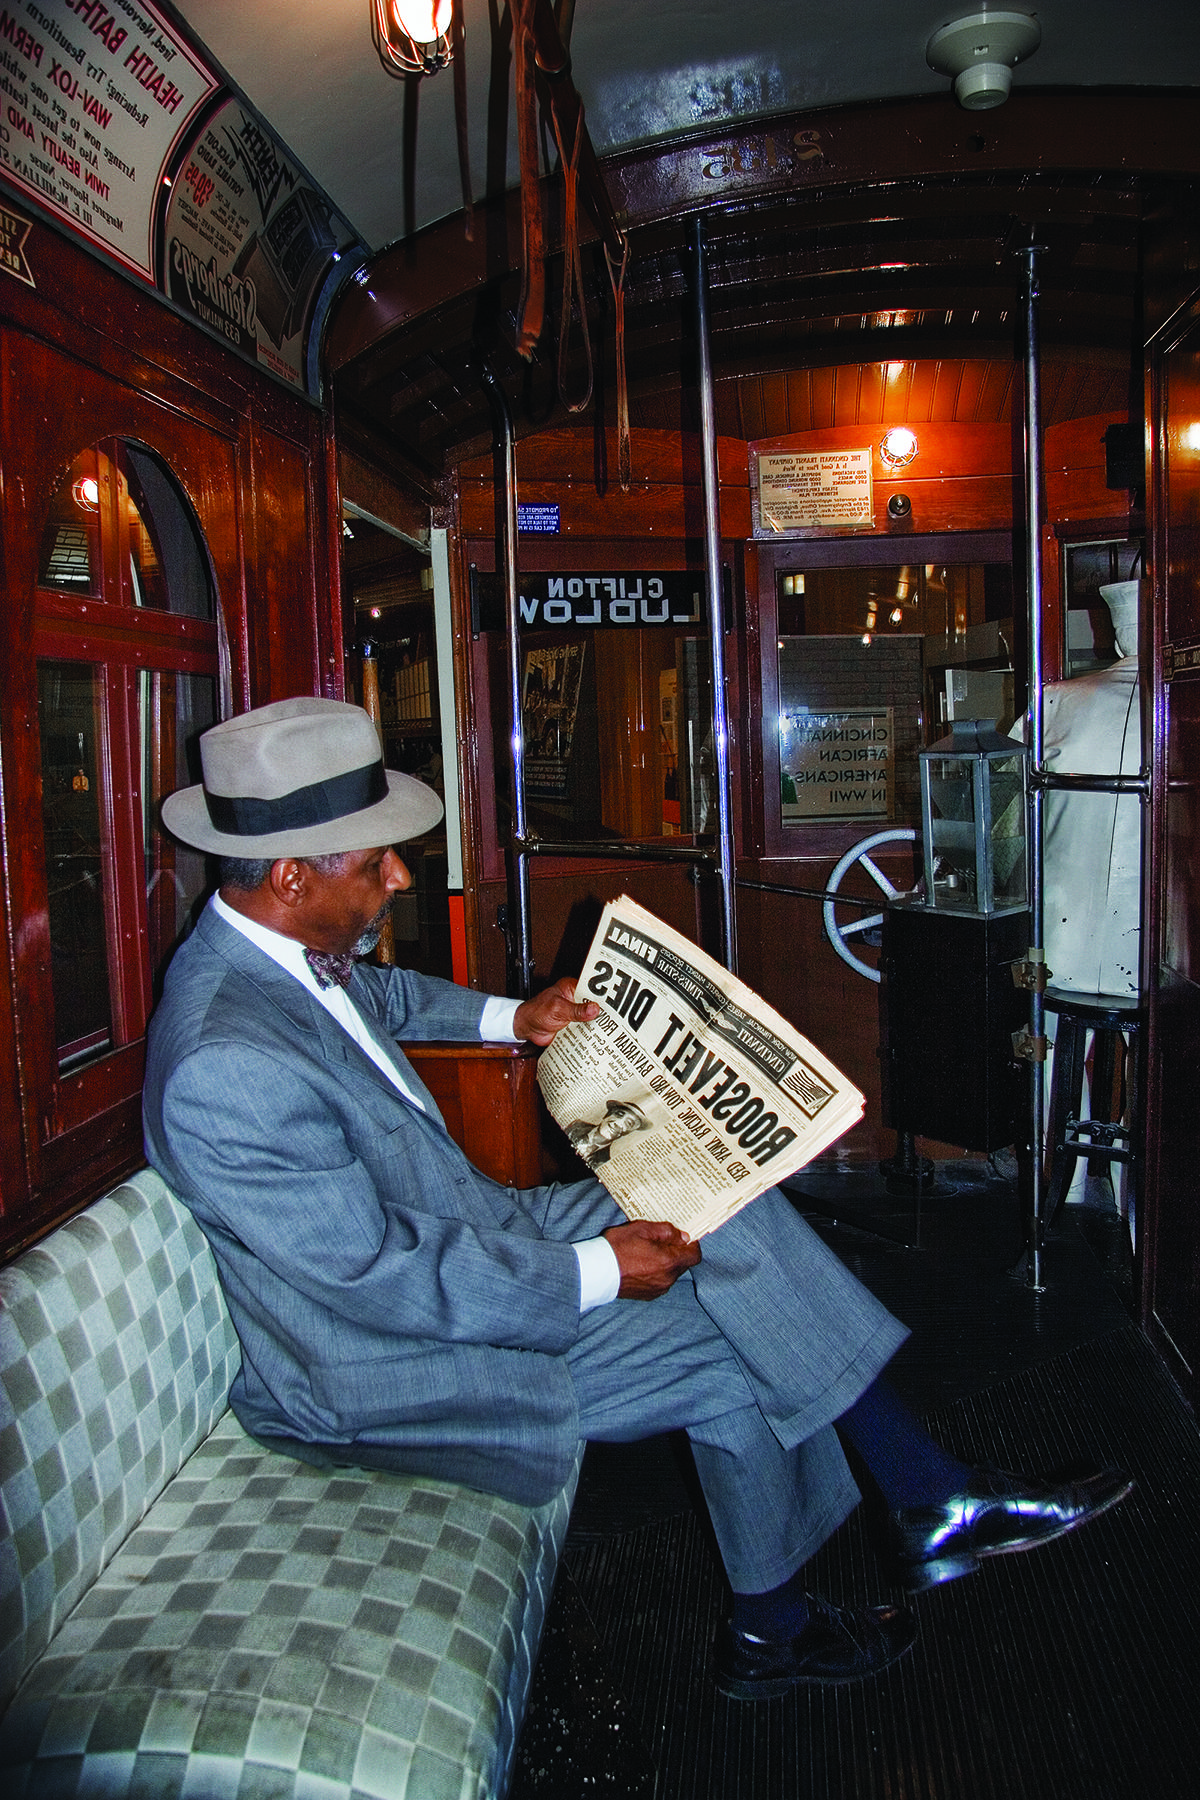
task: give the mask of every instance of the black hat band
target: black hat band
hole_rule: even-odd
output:
[[[388,797],[389,789],[382,758],[374,763],[292,791],[275,799],[219,796],[203,790],[209,817],[215,829],[228,836],[261,837],[331,823],[371,807]]]

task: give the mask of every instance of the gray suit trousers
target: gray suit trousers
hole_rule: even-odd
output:
[[[889,1359],[907,1333],[821,1243],[778,1191],[772,1189],[703,1240],[702,1263],[652,1303],[618,1302],[586,1314],[568,1362],[580,1409],[582,1436],[600,1441],[633,1441],[665,1430],[686,1430],[729,1581],[736,1592],[762,1593],[788,1578],[848,1515],[860,1497],[832,1426]],[[795,1288],[795,1273],[801,1269],[815,1304]],[[872,1328],[864,1347],[864,1318]]]

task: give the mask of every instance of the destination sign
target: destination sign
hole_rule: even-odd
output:
[[[522,573],[518,579],[519,611],[521,628],[533,630],[551,627],[670,627],[707,628],[706,581],[702,573],[682,571],[647,571],[632,573]],[[500,577],[471,569],[473,632],[504,629],[503,587]],[[731,573],[723,571],[725,630],[730,629]]]

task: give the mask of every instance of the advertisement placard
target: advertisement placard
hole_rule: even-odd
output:
[[[0,173],[82,237],[152,284],[155,280],[154,212],[161,178],[193,117],[219,86],[217,78],[149,0],[40,0],[40,4],[14,2],[0,9]]]
[[[784,823],[845,818],[889,818],[892,813],[894,770],[893,709],[848,708],[835,711],[810,711],[806,708],[780,710],[781,812]]]
[[[354,240],[354,233],[321,192],[314,187],[258,115],[234,97],[217,110],[187,148],[172,190],[165,226],[165,290],[176,304],[282,379],[304,386],[307,326],[315,297],[334,255]]]

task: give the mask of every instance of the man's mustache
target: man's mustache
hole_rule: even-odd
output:
[[[365,928],[352,947],[350,954],[357,958],[362,958],[370,954],[377,946],[382,929],[391,913],[393,901],[389,898]]]

